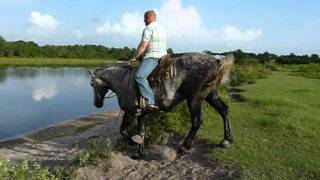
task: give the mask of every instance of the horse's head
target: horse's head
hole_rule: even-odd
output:
[[[101,108],[103,105],[103,103],[105,96],[109,89],[107,82],[104,81],[100,78],[95,75],[94,72],[90,71],[88,72],[91,74],[91,78],[90,85],[92,86],[94,93],[94,104],[97,108]]]

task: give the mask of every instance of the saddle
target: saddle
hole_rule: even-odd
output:
[[[158,65],[149,76],[148,79],[150,87],[155,88],[153,87],[157,87],[158,89],[160,99],[165,98],[166,98],[167,95],[164,80],[171,78],[173,78],[176,74],[175,62],[174,64],[171,58],[171,54],[167,54],[161,58]],[[146,99],[141,96],[140,95],[139,105],[142,110],[146,110],[146,108],[147,104]]]

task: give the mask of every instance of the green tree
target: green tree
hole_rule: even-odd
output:
[[[260,63],[264,64],[268,64],[270,62],[271,58],[270,52],[269,54],[267,51],[262,54],[258,54],[257,57],[258,58]]]
[[[4,38],[1,36],[0,37],[0,57],[4,56],[3,52],[3,48],[6,42]]]
[[[312,54],[310,58],[312,62],[314,62],[319,63],[320,61],[319,55],[317,54]]]

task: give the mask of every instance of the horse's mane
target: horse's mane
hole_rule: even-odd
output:
[[[101,67],[94,69],[94,73],[98,73],[99,71],[106,70],[114,68],[125,69],[131,69],[133,68],[129,65],[125,64],[125,65],[123,64],[121,65],[109,65],[102,67]]]

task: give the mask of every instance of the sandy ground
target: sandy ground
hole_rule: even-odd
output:
[[[121,123],[121,114],[119,117],[119,111],[112,111],[88,116],[50,127],[40,131],[11,140],[0,142],[0,158],[5,158],[14,161],[28,160],[29,161],[38,161],[42,164],[50,168],[61,167],[72,162],[80,151],[88,147],[92,140],[96,140],[98,144],[108,138],[112,141],[112,149],[111,158],[107,161],[100,161],[97,166],[90,166],[79,168],[75,172],[76,179],[168,179],[232,179],[238,175],[237,171],[230,167],[221,165],[205,158],[205,154],[216,146],[200,140],[195,140],[191,153],[182,157],[176,157],[176,150],[183,139],[176,135],[168,135],[166,142],[147,146],[147,154],[144,158],[139,160],[131,158],[135,148],[132,144],[130,148],[123,148],[130,146],[122,137],[119,132],[119,128]]]

